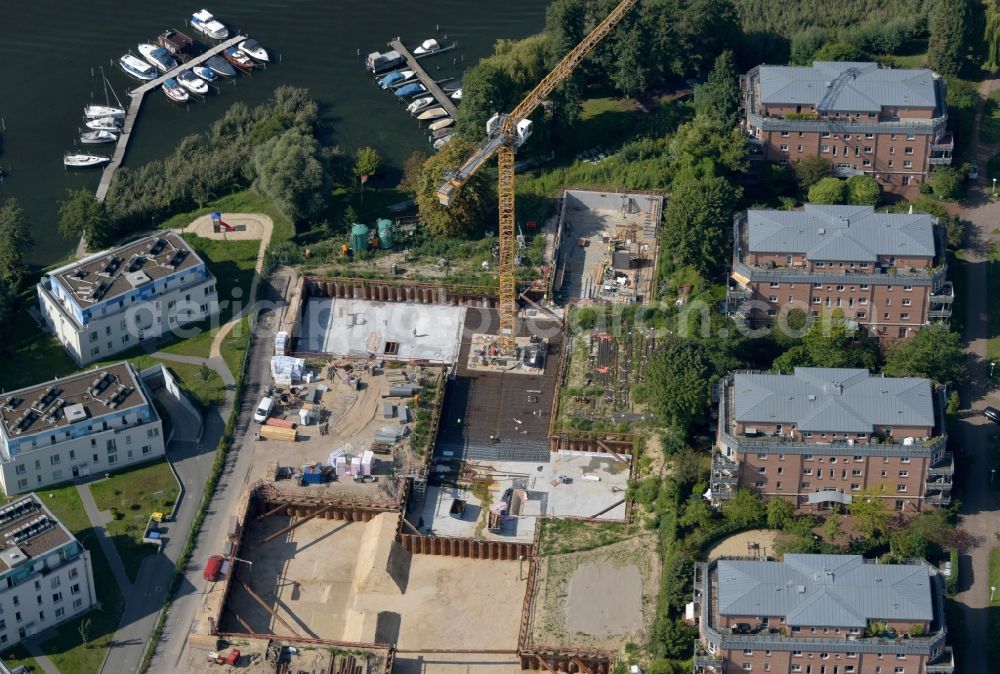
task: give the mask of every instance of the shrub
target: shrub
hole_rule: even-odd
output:
[[[826,177],[821,179],[808,189],[808,202],[816,204],[843,204],[846,200],[846,182],[833,177]]]

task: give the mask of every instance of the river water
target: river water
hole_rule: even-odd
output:
[[[229,26],[257,39],[278,62],[253,78],[241,77],[204,102],[183,108],[169,102],[160,91],[147,94],[124,162],[131,167],[168,154],[183,136],[204,130],[236,100],[252,106],[268,98],[277,85],[288,84],[308,88],[321,105],[322,116],[333,136],[324,140],[351,151],[365,144],[378,148],[384,163],[399,168],[414,150],[430,151],[425,132],[397,103],[393,96],[377,88],[362,67],[367,52],[387,50],[386,41],[397,35],[412,49],[428,36],[460,47],[422,62],[437,77],[457,76],[491,50],[496,38],[520,38],[543,29],[545,0],[506,0],[500,3],[453,0],[435,0],[425,3],[402,0],[241,0],[212,0],[207,8]],[[127,89],[137,85],[113,64],[121,54],[172,26],[198,39],[186,21],[198,5],[107,0],[37,0],[7,2],[0,14],[0,116],[4,126],[0,165],[10,171],[0,186],[0,200],[15,197],[31,217],[36,245],[29,258],[34,264],[48,264],[68,256],[75,244],[57,234],[57,203],[69,188],[96,188],[101,170],[65,172],[61,160],[64,151],[73,149],[85,103],[104,103],[104,89],[98,69],[102,65],[114,90],[127,108]],[[103,154],[111,154],[110,146],[95,146]]]

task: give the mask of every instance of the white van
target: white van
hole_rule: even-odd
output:
[[[257,409],[254,414],[253,419],[259,423],[263,423],[266,421],[272,410],[273,404],[273,399],[270,397],[264,397],[260,402]]]

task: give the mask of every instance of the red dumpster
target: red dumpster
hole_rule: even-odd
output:
[[[226,656],[226,664],[231,665],[235,665],[239,662],[241,655],[240,651],[238,649],[234,649]]]

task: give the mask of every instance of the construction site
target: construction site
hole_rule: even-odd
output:
[[[656,266],[657,244],[663,198],[657,195],[626,192],[601,192],[582,190],[565,190],[563,197],[555,237],[552,281],[551,294],[564,304],[591,301],[617,303],[646,303],[653,299],[653,282]]]

